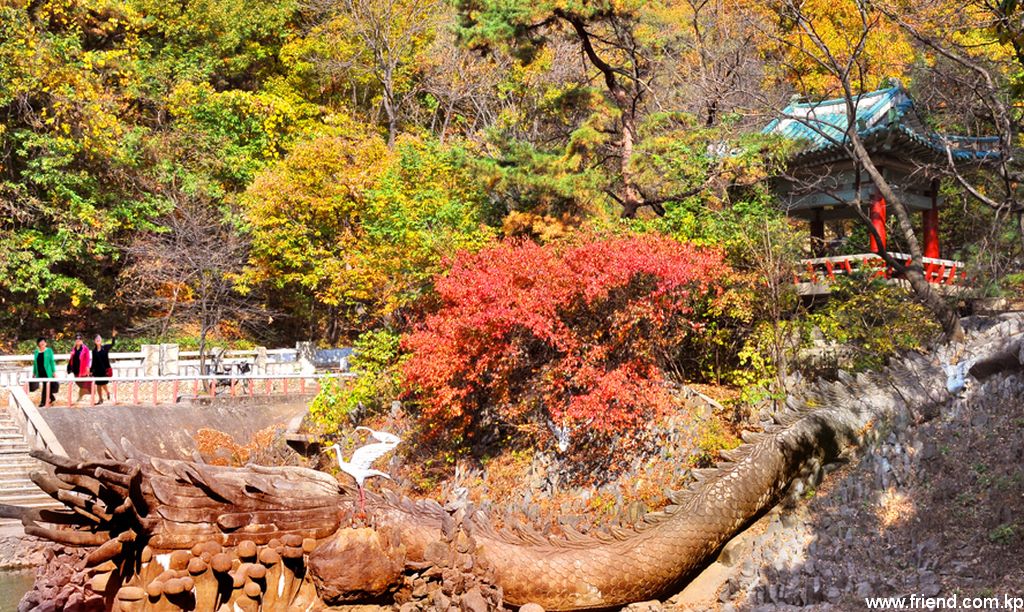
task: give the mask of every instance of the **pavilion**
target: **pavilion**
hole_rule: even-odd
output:
[[[809,222],[813,258],[803,262],[810,277],[797,280],[804,283],[819,284],[861,266],[885,267],[878,253],[887,248],[886,203],[865,171],[852,160],[844,145],[847,138],[848,116],[844,97],[812,103],[791,103],[764,129],[764,133],[781,135],[802,145],[788,161],[787,177],[776,180],[775,189],[787,214]],[[929,282],[953,285],[964,278],[962,263],[941,258],[938,210],[945,203],[939,190],[939,176],[935,168],[947,167],[950,155],[957,165],[978,164],[996,158],[998,139],[941,135],[926,127],[906,90],[896,86],[859,95],[855,100],[857,132],[876,166],[908,209],[921,215],[923,261]],[[870,220],[878,239],[871,235],[868,253],[830,258],[825,233],[826,222],[860,217],[853,207],[859,205]],[[889,253],[895,259],[909,261],[909,254]]]

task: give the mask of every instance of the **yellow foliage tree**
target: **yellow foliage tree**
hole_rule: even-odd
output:
[[[814,37],[824,41],[830,54],[840,63],[852,65],[850,83],[855,91],[869,91],[880,87],[888,77],[899,77],[905,74],[915,59],[915,51],[905,31],[871,6],[862,12],[862,0],[806,0],[798,4],[790,0],[768,4],[779,13],[779,30],[767,38],[765,51],[776,56],[776,61],[768,63],[768,77],[787,82],[803,94],[816,97],[834,96],[840,92],[840,84],[822,50],[813,41]]]
[[[419,294],[439,270],[442,259],[460,249],[481,246],[493,233],[483,224],[487,200],[473,176],[463,149],[409,136],[399,137],[393,150],[368,127],[344,121],[329,133],[298,144],[289,154],[258,177],[241,201],[254,243],[243,282],[245,287],[265,286],[282,294],[293,312],[304,308],[327,310],[328,336],[349,336],[394,317]],[[308,300],[300,309],[297,300]]]
[[[351,277],[357,265],[356,250],[363,236],[359,222],[361,209],[366,206],[365,195],[388,166],[392,155],[379,137],[353,134],[353,130],[338,129],[335,133],[318,137],[298,145],[280,162],[258,176],[242,200],[248,222],[255,239],[246,281],[255,284],[270,282],[281,287],[292,285],[310,292],[317,301],[332,306],[362,300],[367,296],[359,283],[338,283],[337,279]]]

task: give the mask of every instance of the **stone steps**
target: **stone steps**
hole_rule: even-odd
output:
[[[11,479],[26,478],[33,472],[42,471],[46,469],[37,461],[33,462],[25,462],[7,465],[0,464],[0,483],[7,481]]]
[[[32,508],[56,508],[62,505],[42,491],[28,478],[32,472],[45,471],[46,467],[44,463],[29,456],[30,448],[21,430],[5,410],[0,410],[0,504],[13,505]],[[20,523],[14,519],[1,519],[0,525],[12,525]]]
[[[43,493],[36,487],[33,491],[26,491],[16,490],[9,492],[0,492],[0,502],[7,505],[31,508],[46,508],[55,509],[64,507],[59,502]],[[14,519],[0,519],[0,525],[12,522],[16,523],[21,521]]]
[[[48,496],[39,497],[40,490],[33,484],[29,481],[29,486],[6,488],[0,488],[0,495],[7,501],[3,502],[12,505],[24,505],[38,502],[42,506],[44,501],[48,503],[55,501]]]
[[[18,457],[22,456],[27,457],[30,449],[23,439],[20,443],[14,443],[8,444],[0,443],[0,456],[6,455],[11,456]]]
[[[30,473],[42,470],[35,468],[21,472],[7,473],[0,476],[0,489],[7,489],[20,486],[36,486],[32,482],[29,476]]]
[[[22,456],[16,455],[9,455],[4,457],[0,457],[0,473],[9,470],[13,470],[28,466],[38,466],[40,465],[39,461],[27,455]]]

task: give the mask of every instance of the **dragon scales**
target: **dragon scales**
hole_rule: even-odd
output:
[[[662,511],[646,515],[639,525],[586,536],[572,531],[555,539],[524,529],[493,529],[484,514],[465,507],[451,515],[433,501],[414,501],[391,495],[369,495],[367,508],[373,528],[350,528],[355,493],[324,473],[302,468],[224,467],[155,458],[137,452],[125,440],[102,460],[75,461],[38,451],[34,454],[52,465],[54,474],[34,474],[35,484],[64,504],[63,511],[0,507],[0,516],[21,518],[27,533],[69,546],[92,547],[85,561],[89,588],[103,597],[107,610],[309,610],[321,605],[385,596],[400,583],[405,570],[456,566],[478,573],[500,589],[507,604],[537,603],[549,610],[602,609],[658,597],[682,586],[727,540],[777,502],[792,481],[821,474],[821,466],[882,431],[886,423],[933,418],[950,398],[945,386],[946,376],[938,359],[914,354],[882,371],[815,383],[781,412],[776,425],[744,437],[745,444],[725,454],[726,463],[695,473],[696,482]],[[980,378],[1020,367],[1024,348],[1021,320],[1011,319],[972,335],[967,344],[954,348],[960,361],[977,360],[970,373]]]

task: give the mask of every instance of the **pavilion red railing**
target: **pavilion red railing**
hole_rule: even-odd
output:
[[[808,259],[802,260],[794,275],[794,283],[827,284],[836,280],[838,276],[850,275],[856,272],[870,272],[881,278],[898,278],[898,274],[878,254],[870,253]],[[924,257],[922,261],[926,279],[931,283],[941,285],[963,285],[967,278],[964,264],[958,261]],[[912,260],[911,255],[900,253],[891,253],[890,256],[908,266]]]

